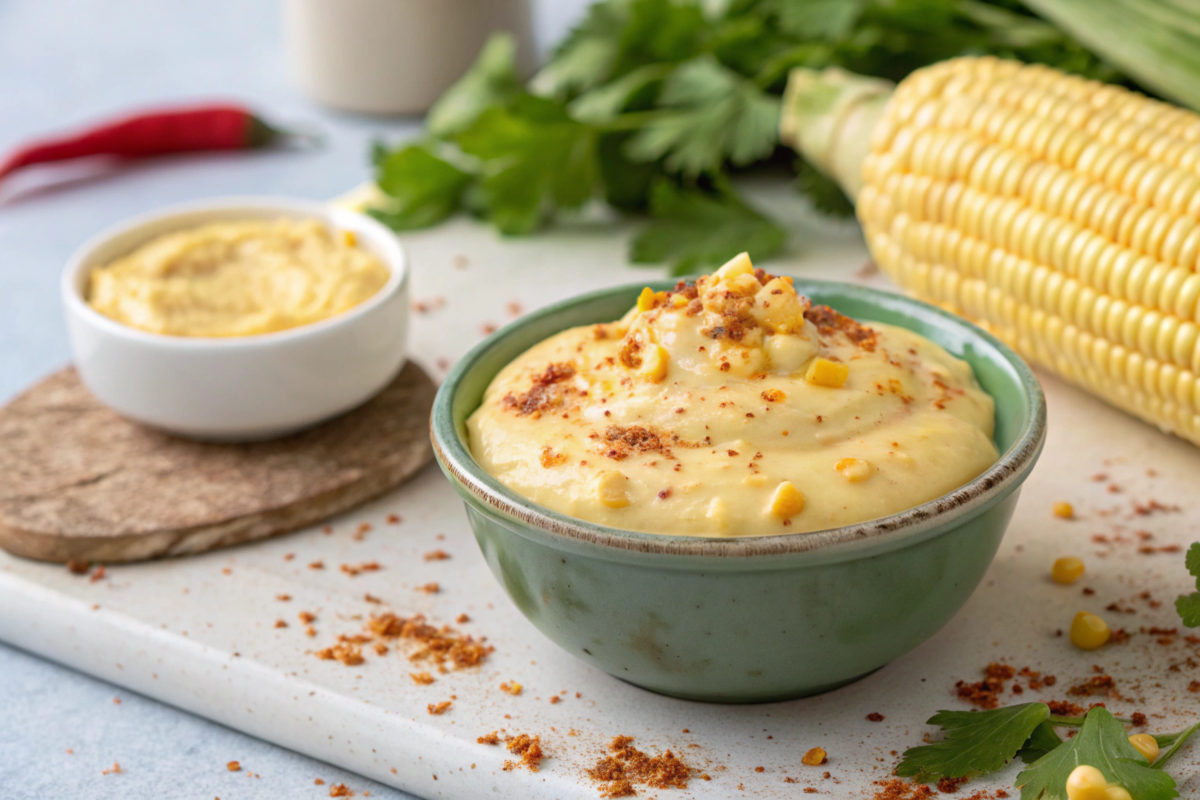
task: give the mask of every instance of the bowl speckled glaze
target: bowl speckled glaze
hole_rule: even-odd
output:
[[[996,401],[995,440],[1002,457],[991,468],[955,492],[892,516],[826,531],[747,538],[680,537],[622,531],[574,519],[536,505],[503,486],[478,466],[469,452],[464,423],[499,370],[532,345],[566,328],[618,319],[633,305],[644,284],[608,289],[568,300],[522,318],[483,341],[456,365],[438,392],[430,425],[439,463],[465,502],[468,517],[487,563],[519,609],[540,631],[571,654],[615,676],[652,691],[695,700],[733,702],[782,700],[826,691],[870,673],[927,640],[959,610],[981,580],[997,550],[1016,503],[1019,487],[1038,459],[1045,437],[1046,411],[1043,393],[1028,366],[998,340],[962,319],[915,300],[854,285],[796,279],[797,291],[860,321],[890,323],[921,333],[971,364],[981,385]],[[652,284],[664,290],[674,282]]]

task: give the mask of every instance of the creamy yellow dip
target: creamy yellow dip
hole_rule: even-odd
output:
[[[342,313],[374,295],[389,280],[390,271],[378,257],[356,246],[352,232],[333,232],[318,220],[264,220],[215,223],[159,236],[120,259],[91,271],[87,302],[98,312],[134,328],[161,334],[191,337],[232,337],[269,333],[308,324]]]
[[[993,442],[993,400],[977,385],[970,366],[916,333],[883,324],[862,325],[796,294],[790,278],[765,275],[743,253],[710,276],[667,292],[644,291],[636,306],[621,321],[567,330],[532,347],[498,374],[467,423],[471,451],[482,467],[511,489],[537,503],[570,516],[626,530],[694,536],[748,536],[815,531],[886,516],[946,494],[979,475],[999,458]]]

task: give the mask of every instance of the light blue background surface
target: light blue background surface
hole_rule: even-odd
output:
[[[70,359],[56,290],[61,268],[71,251],[86,238],[121,219],[167,204],[226,194],[277,194],[318,199],[334,196],[365,178],[367,145],[374,137],[400,138],[417,132],[419,120],[384,120],[329,113],[298,94],[284,73],[277,4],[271,0],[0,0],[0,153],[27,138],[142,105],[196,99],[227,98],[246,102],[272,121],[318,128],[327,138],[323,150],[193,157],[148,163],[42,191],[24,179],[0,187],[0,402]],[[219,798],[223,800],[328,797],[328,785],[343,782],[360,794],[394,800],[410,796],[238,733],[0,644],[0,792],[6,798]],[[539,42],[554,42],[585,5],[585,0],[541,0],[535,4]],[[244,771],[231,774],[224,764],[238,759]],[[124,773],[101,776],[117,760]]]

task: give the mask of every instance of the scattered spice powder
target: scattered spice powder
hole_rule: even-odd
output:
[[[616,736],[611,741],[608,748],[611,753],[599,759],[593,768],[586,770],[590,778],[607,785],[601,787],[601,797],[615,797],[630,796],[634,784],[640,784],[657,789],[675,788],[686,789],[692,772],[691,768],[669,750],[657,756],[650,756],[632,746],[633,738],[628,736]],[[612,792],[625,792],[616,795]]]
[[[278,601],[285,602],[289,602],[292,598],[290,594],[277,594],[275,598]]]
[[[382,603],[381,599],[369,593],[364,593],[364,601],[369,603],[378,604]]]
[[[106,568],[102,565],[96,568],[89,578],[89,582],[98,582],[106,577]]]
[[[104,770],[102,770],[102,775],[117,774],[122,774],[123,771],[118,762],[114,762],[112,767]]]
[[[240,762],[235,760],[227,763],[226,767],[228,771],[233,772],[240,771],[241,767]]]
[[[937,782],[937,788],[940,793],[948,794],[957,792],[959,787],[968,782],[968,778],[964,777],[955,778],[943,777]]]
[[[307,611],[301,611],[298,615],[299,620],[304,624],[310,624],[316,620],[316,616],[312,613]]]
[[[354,796],[354,792],[348,788],[345,784],[338,784],[330,786],[329,795],[331,798],[344,797],[350,797]]]
[[[87,575],[91,568],[90,562],[72,559],[66,562],[66,566],[69,572],[76,575]]]
[[[872,800],[923,800],[934,796],[934,791],[927,785],[912,783],[896,778],[883,781],[876,781],[875,785],[879,788]]]
[[[425,561],[436,561],[447,560],[451,558],[451,555],[442,549],[438,549],[430,552],[425,553],[423,557]]]
[[[1078,704],[1068,701],[1061,701],[1051,700],[1045,702],[1050,710],[1051,714],[1056,716],[1073,717],[1082,716],[1085,712],[1084,708]]]
[[[1115,690],[1116,688],[1114,680],[1108,674],[1101,674],[1092,677],[1086,681],[1069,688],[1067,693],[1072,696],[1093,696],[1098,694],[1106,696],[1116,696]]]
[[[418,685],[429,685],[435,682],[435,680],[429,672],[421,672],[417,673],[410,673],[410,678]]]
[[[324,569],[324,565],[323,560],[316,560],[308,564],[308,568],[316,570]]]
[[[443,715],[451,706],[453,701],[443,701],[436,703],[427,705],[427,710],[430,715]]]
[[[402,618],[388,611],[381,615],[370,618],[365,626],[369,633],[380,639],[403,639],[417,642],[422,646],[408,657],[413,661],[428,659],[440,667],[449,662],[457,668],[476,667],[495,649],[468,635],[461,634],[446,626],[438,628],[427,623],[425,616],[419,614],[409,618]]]
[[[344,563],[340,565],[340,571],[354,577],[361,573],[378,571],[383,568],[375,561],[365,562],[356,566]]]
[[[546,756],[540,745],[540,737],[536,735],[519,734],[506,741],[506,747],[509,752],[520,757],[520,761],[506,761],[503,766],[504,771],[510,771],[522,766],[526,767],[530,772],[538,772],[542,761]]]
[[[992,662],[984,669],[985,677],[983,681],[975,683],[971,683],[961,680],[955,683],[956,695],[961,699],[984,710],[996,709],[999,705],[999,696],[1005,689],[1004,681],[1011,679],[1015,674],[1015,669],[1009,665]]]
[[[871,712],[866,716],[866,720],[873,722],[880,722],[884,720],[885,716],[880,713],[876,712]]]
[[[387,515],[386,520],[387,524],[399,524],[403,519],[398,515],[393,513]]]
[[[477,743],[488,745],[497,745],[501,742],[497,731],[492,732],[484,735],[477,738]]]
[[[523,688],[521,684],[515,681],[510,682],[504,682],[500,684],[499,688],[503,691],[511,695],[516,696],[521,694]]]
[[[288,627],[288,623],[282,619],[277,619],[274,625],[275,628],[284,628]]]
[[[316,651],[315,655],[322,660],[336,660],[347,666],[356,666],[365,663],[359,646],[346,643],[340,643],[331,647]]]

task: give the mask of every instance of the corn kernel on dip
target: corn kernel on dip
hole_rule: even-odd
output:
[[[269,333],[312,323],[337,315],[365,301],[380,290],[390,277],[390,271],[378,257],[358,247],[352,232],[331,230],[318,220],[277,219],[236,221],[215,223],[159,236],[122,258],[92,271],[87,296],[89,304],[98,312],[131,327],[160,334],[190,337],[234,337]]]
[[[993,442],[993,401],[978,385],[969,366],[918,334],[888,325],[865,326],[796,294],[790,278],[768,276],[741,254],[712,275],[663,293],[644,290],[635,308],[617,322],[567,330],[535,345],[499,373],[467,423],[471,451],[481,466],[507,486],[536,503],[577,518],[631,531],[694,536],[749,536],[815,531],[885,516],[946,494],[980,474],[999,458]]]

